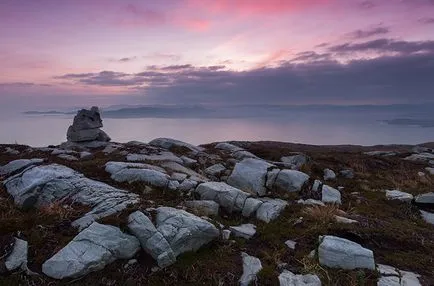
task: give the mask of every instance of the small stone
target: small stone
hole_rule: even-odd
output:
[[[336,222],[341,223],[347,224],[358,223],[358,221],[352,219],[348,219],[348,218],[336,215],[334,217],[336,221]]]
[[[256,231],[256,226],[252,224],[243,224],[239,226],[230,226],[230,229],[234,235],[234,236],[239,237],[246,239],[250,239],[251,237],[255,235]]]
[[[223,240],[229,240],[231,234],[231,230],[227,229],[226,229],[222,231],[222,236]]]
[[[287,240],[286,242],[285,240],[285,245],[286,243],[287,247],[293,250],[295,250],[295,245],[296,247],[297,242],[291,240]]]
[[[324,179],[325,181],[330,180],[334,180],[336,179],[336,175],[334,171],[330,169],[326,168],[325,170],[324,168]]]

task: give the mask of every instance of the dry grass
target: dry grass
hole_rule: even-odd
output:
[[[303,210],[303,214],[321,223],[325,224],[333,222],[335,220],[335,216],[340,214],[338,205],[327,205],[325,206],[315,206],[307,207]]]

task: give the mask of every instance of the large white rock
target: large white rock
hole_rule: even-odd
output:
[[[341,194],[339,191],[339,190],[333,188],[327,185],[323,185],[322,188],[322,202],[326,203],[330,203],[341,204]]]
[[[260,200],[263,202],[259,207],[256,212],[256,218],[265,222],[268,223],[273,220],[276,219],[285,208],[288,204],[286,201],[279,199],[261,198]]]
[[[250,283],[255,283],[257,279],[257,273],[262,269],[262,265],[260,260],[258,258],[251,256],[244,252],[241,253],[243,264],[243,273],[239,281],[240,282],[240,286],[246,286],[253,285],[255,285]]]
[[[334,236],[324,236],[320,238],[320,244],[318,248],[318,255],[320,264],[328,267],[335,268],[349,269],[364,268],[374,270],[375,268],[374,256],[372,251],[361,246],[361,245],[346,239]]]
[[[149,142],[149,145],[154,146],[160,147],[165,149],[169,149],[175,147],[183,147],[195,152],[200,152],[206,150],[202,147],[196,146],[179,140],[168,138],[157,138]]]
[[[27,241],[22,240],[17,238],[15,238],[14,246],[13,247],[12,251],[7,257],[5,261],[5,265],[7,270],[9,271],[13,271],[19,269],[26,270],[27,268],[28,245]]]
[[[295,170],[289,170],[285,169],[285,170],[280,171],[278,175],[274,184],[274,187],[281,190],[291,192],[296,192],[300,191],[304,184],[309,180],[309,176],[306,174],[302,172]]]
[[[137,211],[129,215],[128,220],[128,227],[132,234],[133,234],[138,238],[143,249],[155,259],[160,267],[163,268],[172,264],[176,262],[176,257],[172,250],[170,245],[164,237],[156,228],[148,217],[140,211]]]
[[[413,195],[397,190],[386,190],[386,198],[389,200],[398,200],[406,202],[408,202],[412,201],[413,197]]]
[[[168,175],[155,170],[147,169],[126,168],[119,171],[111,175],[111,177],[114,181],[121,182],[126,182],[130,183],[135,182],[142,182],[149,185],[162,188],[168,186],[170,178]]]
[[[156,209],[157,213],[156,222],[157,230],[163,235],[170,245],[175,256],[185,252],[198,250],[201,246],[210,242],[215,238],[219,237],[220,233],[218,229],[214,225],[209,222],[183,210],[167,207],[160,207]]]
[[[403,159],[417,162],[430,162],[428,161],[434,159],[434,154],[430,153],[420,153],[418,154],[413,154]]]
[[[86,178],[85,176],[67,167],[55,163],[50,165],[30,167],[24,171],[7,179],[3,182],[9,194],[12,195],[16,204],[21,207],[28,208],[35,207],[40,208],[62,200],[67,199],[80,204],[91,206],[92,210],[83,217],[73,223],[74,226],[85,227],[97,219],[113,214],[122,210],[129,205],[137,203],[139,200],[138,195],[122,190],[113,187],[103,183]]]
[[[205,216],[217,216],[219,211],[219,204],[211,200],[194,200],[190,201],[186,201],[184,205],[191,209],[196,213]]]
[[[200,195],[200,200],[213,200],[228,211],[230,212],[235,211],[242,211],[246,200],[249,196],[251,195],[227,184],[222,182],[207,182],[201,184],[196,188],[196,192]]]
[[[243,160],[235,165],[234,169],[229,177],[227,181],[228,184],[251,194],[261,196],[265,195],[267,191],[266,186],[267,172],[275,166],[263,160],[257,159],[249,158]]]
[[[12,161],[7,164],[3,166],[0,166],[0,176],[6,176],[6,177],[14,174],[15,173],[25,169],[26,168],[33,165],[39,165],[43,163],[44,159],[35,158],[33,159],[20,159]]]
[[[252,224],[248,223],[250,224],[244,224],[237,226],[231,226],[229,227],[231,231],[236,237],[240,237],[245,239],[249,239],[256,234],[256,226]]]
[[[297,275],[287,270],[284,270],[278,277],[280,286],[322,286],[321,281],[317,275],[309,274],[303,275],[299,274]]]
[[[134,256],[140,247],[139,241],[133,236],[121,232],[119,228],[112,226],[104,225],[94,222],[89,227],[82,231],[68,244],[42,265],[42,269],[43,273],[52,278],[59,279],[80,277],[91,272],[103,269],[107,264],[111,263],[117,259],[128,259]]]

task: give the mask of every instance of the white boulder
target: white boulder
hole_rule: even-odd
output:
[[[91,272],[103,269],[107,264],[111,263],[117,259],[128,259],[134,256],[140,247],[139,241],[133,236],[121,232],[119,228],[112,226],[104,225],[94,222],[87,228],[79,233],[72,241],[44,263],[42,266],[43,273],[50,277],[55,279],[72,278],[80,277]]]
[[[374,256],[372,251],[361,246],[361,245],[346,239],[334,236],[324,236],[320,238],[320,244],[318,248],[318,255],[320,264],[332,268],[339,268],[351,270],[358,268],[364,268],[374,270],[375,268]]]
[[[253,195],[257,195],[261,196],[265,195],[267,191],[266,186],[267,172],[275,166],[271,164],[259,159],[247,158],[236,164],[232,172],[227,181],[228,184],[249,193]]]
[[[284,270],[278,277],[280,286],[322,286],[321,281],[317,275],[309,274],[303,275],[299,274],[297,275],[287,270]]]
[[[274,184],[274,187],[281,190],[291,192],[296,192],[300,191],[305,183],[309,180],[309,176],[306,174],[302,172],[295,170],[289,170],[285,169],[285,170],[280,171],[278,175]]]

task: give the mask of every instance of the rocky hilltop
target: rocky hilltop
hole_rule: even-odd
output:
[[[293,285],[388,285],[434,285],[434,155],[433,144],[413,146],[316,146],[275,142],[221,142],[199,146],[167,138],[158,138],[147,143],[141,142],[115,143],[101,130],[102,122],[98,107],[79,111],[67,133],[68,141],[59,145],[38,148],[19,145],[0,145],[0,285]]]

